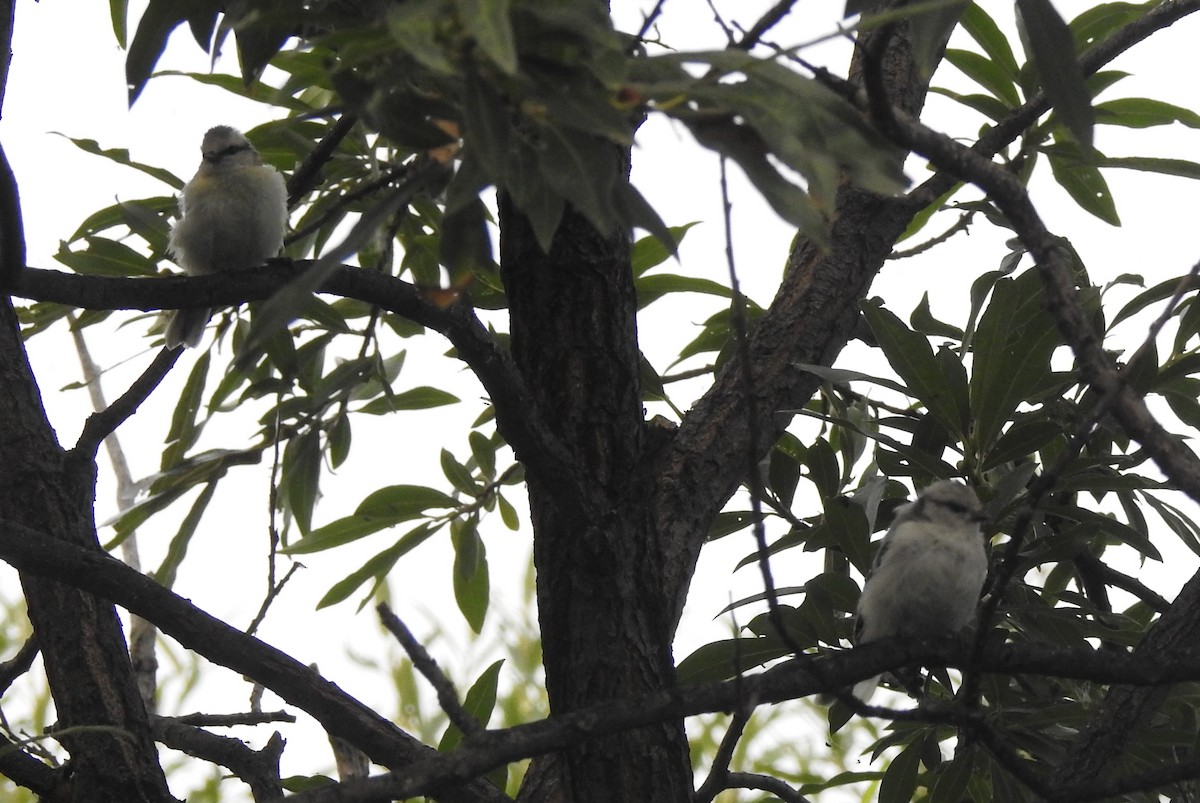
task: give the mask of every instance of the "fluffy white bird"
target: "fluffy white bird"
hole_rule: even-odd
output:
[[[857,605],[854,642],[859,645],[890,637],[925,638],[956,633],[972,622],[988,570],[987,549],[979,523],[985,518],[974,490],[958,482],[945,480],[932,484],[918,495],[916,501],[900,509],[880,548]],[[856,684],[852,694],[864,702],[869,700],[879,680],[879,676]]]
[[[188,275],[197,276],[258,266],[279,253],[282,246],[287,222],[287,191],[283,178],[273,167],[264,165],[259,154],[242,133],[229,126],[217,126],[207,131],[202,142],[202,162],[196,174],[184,188],[180,201],[181,216],[171,233],[167,250]],[[206,308],[177,310],[168,324],[165,339],[168,348],[198,346],[212,311]]]

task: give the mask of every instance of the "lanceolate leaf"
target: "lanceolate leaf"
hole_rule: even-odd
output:
[[[1050,355],[1062,341],[1053,319],[1046,310],[1042,282],[1035,270],[1028,270],[1015,279],[1002,279],[995,284],[991,301],[980,319],[974,343],[974,357],[970,387],[973,428],[972,435],[978,455],[988,453],[1008,420],[1019,404],[1041,386],[1050,371]]]
[[[889,363],[905,382],[909,392],[923,403],[930,412],[951,432],[961,437],[964,433],[965,411],[958,408],[958,400],[964,395],[953,384],[960,381],[957,376],[943,372],[926,337],[907,328],[899,318],[876,303],[865,302],[863,306],[864,315]]]
[[[1086,148],[1091,148],[1094,120],[1090,97],[1076,55],[1074,37],[1049,0],[1017,0],[1018,25],[1026,51],[1037,72],[1040,83],[1050,101],[1078,142]]]

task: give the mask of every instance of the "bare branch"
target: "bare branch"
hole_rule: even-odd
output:
[[[289,209],[295,206],[301,198],[318,185],[322,169],[342,141],[349,133],[358,120],[357,115],[345,112],[330,128],[326,135],[293,172],[287,183]]]
[[[1,698],[14,681],[29,670],[39,650],[35,633],[25,641],[14,657],[0,664],[0,696]]]
[[[293,723],[297,720],[295,716],[285,711],[276,711],[272,712],[247,712],[231,714],[219,714],[197,713],[168,717],[159,717],[185,725],[197,727],[226,727],[252,725],[279,722]]]
[[[267,687],[284,700],[314,716],[328,732],[349,740],[382,766],[398,770],[435,752],[290,656],[214,618],[182,598],[101,551],[81,548],[47,536],[23,526],[0,520],[0,556],[23,572],[50,577],[112,601],[148,620],[180,644]],[[485,780],[474,780],[465,787],[440,788],[437,799],[453,803],[474,803],[509,800],[505,795]]]
[[[592,513],[603,508],[594,491],[583,482],[576,465],[559,440],[545,424],[530,391],[507,352],[502,350],[471,308],[462,302],[442,307],[427,299],[415,285],[377,272],[342,265],[329,276],[318,290],[371,303],[441,333],[451,342],[460,358],[469,365],[486,390],[496,411],[498,425],[520,461],[553,493],[563,509],[575,509],[582,518],[599,519]],[[311,266],[311,261],[276,261],[270,265],[231,274],[197,277],[174,276],[155,280],[83,276],[30,268],[23,271],[13,292],[18,297],[57,302],[90,309],[163,309],[202,306],[215,307],[266,299]]]
[[[780,779],[761,774],[736,772],[728,774],[725,778],[724,789],[743,788],[769,792],[785,803],[810,803],[809,799]]]
[[[394,613],[386,603],[381,602],[376,609],[384,626],[399,642],[417,669],[435,689],[440,705],[451,721],[467,738],[476,737],[486,731],[476,719],[463,709],[453,684],[440,668],[435,660],[413,635],[406,625]]]
[[[751,710],[740,709],[734,713],[727,730],[718,748],[707,777],[694,796],[695,803],[710,803],[723,790],[731,787],[730,778],[734,773],[729,772],[730,763],[751,716]]]
[[[155,740],[171,748],[226,768],[249,786],[256,803],[282,797],[283,791],[280,779],[279,762],[284,746],[284,739],[275,732],[261,751],[253,750],[238,739],[211,734],[199,728],[183,724],[175,719],[155,716],[150,721]]]
[[[126,420],[136,412],[138,408],[161,383],[180,356],[181,349],[163,349],[156,356],[149,366],[120,397],[105,409],[89,416],[74,449],[90,459],[94,459],[102,441]]]
[[[714,711],[737,710],[749,701],[767,705],[823,691],[831,677],[847,685],[901,666],[916,664],[962,668],[973,663],[973,647],[969,639],[953,638],[924,641],[884,640],[819,658],[804,657],[756,675],[618,700],[501,731],[487,731],[451,753],[437,755],[288,656],[219,622],[109,556],[46,537],[26,527],[0,522],[0,557],[23,572],[39,574],[105,597],[148,619],[191,650],[257,680],[318,719],[329,730],[364,749],[376,762],[397,770],[397,777],[385,776],[295,796],[295,803],[358,800],[357,794],[402,797],[438,791],[439,799],[453,801],[505,800],[505,796],[476,778],[501,764],[561,749],[568,745],[646,725]],[[1180,650],[1119,654],[1083,647],[1067,648],[1033,644],[986,644],[977,665],[982,671],[1004,674],[1030,674],[1150,687],[1200,680],[1200,657]],[[884,712],[891,717],[979,727],[981,713],[964,707],[939,705],[906,712]],[[990,751],[1003,751],[1004,745],[995,732],[979,730]],[[1176,605],[1190,603],[1200,585],[1195,579]],[[468,791],[448,785],[472,781]],[[1026,771],[1034,784],[1041,778]],[[353,791],[356,797],[335,796]]]

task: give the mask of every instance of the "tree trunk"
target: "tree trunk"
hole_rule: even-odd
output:
[[[112,730],[63,735],[61,741],[71,754],[71,797],[81,803],[158,803],[171,799],[160,767],[145,709],[136,687],[121,626],[114,606],[66,585],[32,576],[21,576],[29,613],[38,640],[58,717],[57,729],[102,725]],[[95,470],[93,457],[63,451],[54,438],[21,343],[15,314],[7,299],[0,303],[0,422],[0,518],[91,549],[99,549],[92,511]]]
[[[541,415],[575,459],[592,497],[602,500],[603,513],[581,514],[576,506],[559,505],[532,476],[529,480],[539,612],[548,694],[553,714],[674,686],[671,634],[658,540],[643,500],[646,484],[637,477],[644,449],[635,299],[627,232],[601,235],[579,214],[569,208],[548,255],[541,250],[527,221],[503,195],[500,200],[501,264],[509,301],[513,355],[536,398]],[[558,756],[556,781],[567,801],[606,803],[621,800],[688,801],[693,794],[687,745],[681,721],[587,742]]]

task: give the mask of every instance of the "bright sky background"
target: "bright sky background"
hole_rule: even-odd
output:
[[[176,77],[153,79],[133,110],[127,110],[122,52],[113,40],[106,3],[26,2],[18,4],[14,52],[0,136],[20,184],[31,266],[58,269],[51,255],[89,213],[118,199],[167,194],[169,189],[132,170],[89,156],[55,133],[97,139],[103,147],[128,147],[135,160],[166,167],[186,180],[197,166],[200,136],[215,123],[248,128],[266,121],[273,110]],[[1144,273],[1147,285],[1184,273],[1200,255],[1194,235],[1200,184],[1123,171],[1107,172],[1125,226],[1113,229],[1083,213],[1045,178],[1034,185],[1034,199],[1053,231],[1069,235],[1098,284],[1124,273]],[[316,521],[323,523],[349,512],[368,491],[383,483],[441,483],[435,460],[442,446],[466,457],[465,424],[480,410],[478,384],[438,355],[446,348],[433,335],[424,350],[413,343],[399,386],[448,385],[467,402],[450,409],[355,426],[356,455],[330,479]],[[354,615],[359,596],[331,609],[312,611],[328,587],[390,541],[382,534],[350,549],[300,559],[308,568],[289,585],[260,635],[303,661],[319,661],[327,676],[387,715],[394,700],[387,677],[344,658],[343,644],[369,661],[390,661],[398,652],[381,636],[370,608]],[[246,480],[218,495],[220,515],[196,538],[176,588],[203,608],[242,627],[257,609],[264,586],[266,471],[245,471]],[[726,282],[716,156],[693,147],[686,133],[654,118],[642,130],[634,160],[635,182],[671,226],[701,220],[682,245],[681,264],[662,268]],[[978,222],[970,233],[920,258],[888,264],[871,292],[904,318],[926,289],[938,317],[959,322],[965,315],[967,285],[980,272],[994,268],[1005,253],[1003,234]],[[680,660],[700,644],[729,635],[729,621],[711,619],[725,603],[761,590],[753,566],[730,577],[729,566],[753,548],[749,534],[719,541],[703,558],[676,652]],[[1135,73],[1104,97],[1149,96],[1200,110],[1200,86],[1180,69],[1179,53],[1192,54],[1198,24],[1190,18],[1119,60],[1114,67]],[[734,181],[734,220],[738,267],[744,290],[761,304],[768,303],[793,234],[741,181]],[[393,576],[394,607],[421,634],[442,623],[453,634],[465,631],[449,591],[451,563],[445,545],[430,543],[403,559]],[[85,392],[57,390],[81,378],[68,336],[39,336],[30,350],[53,423],[64,443],[72,443],[90,408]],[[195,355],[185,354],[173,376],[119,433],[138,477],[155,471],[169,411]],[[496,522],[485,527],[495,600],[484,643],[500,638],[498,609],[517,610],[528,553],[528,521],[519,534],[508,533]],[[684,303],[652,305],[639,323],[647,355],[661,371],[719,302],[691,296]],[[1196,155],[1200,133],[1177,126],[1146,132],[1100,127],[1096,145],[1110,156]],[[138,321],[112,337],[88,330],[94,357],[104,366],[117,366],[105,379],[105,391],[114,399],[153,356],[139,337],[147,324]],[[690,47],[721,47],[724,43],[704,4],[668,2],[661,23],[666,41]],[[328,751],[317,728],[288,727],[284,774],[329,770]],[[781,45],[809,41],[831,31],[840,3],[810,2],[775,35]],[[223,670],[211,673],[191,707],[223,712],[245,710],[248,685]],[[486,662],[463,636],[448,635],[430,646],[463,687]],[[973,137],[981,121],[934,95],[926,118],[956,136]],[[209,59],[180,28],[160,68],[206,71]],[[145,567],[156,565],[171,534],[168,519],[155,520],[139,536]],[[634,30],[651,2],[614,1],[619,28]],[[214,424],[205,445],[235,445],[254,428]],[[846,44],[839,42],[805,54],[811,60],[844,71]],[[758,0],[718,5],[747,26],[771,3]],[[774,565],[781,586],[801,583],[806,573],[789,554]],[[99,491],[99,519],[115,512],[112,483],[102,480]],[[866,350],[852,344],[841,364],[870,372]],[[1010,6],[988,1],[986,8],[1011,28]],[[1172,589],[1196,568],[1195,558],[1185,554],[1184,573],[1167,581]],[[1090,3],[1060,2],[1059,9],[1069,19]],[[260,746],[270,730],[236,734]],[[1155,588],[1161,567],[1148,565],[1144,577]],[[948,69],[934,83],[961,82],[961,76]],[[14,573],[2,569],[0,584],[13,589]],[[909,174],[920,181],[925,169],[914,160]],[[129,28],[134,29],[143,4],[134,3]],[[820,745],[823,735],[817,728],[806,735]],[[235,70],[232,52],[219,69]]]

